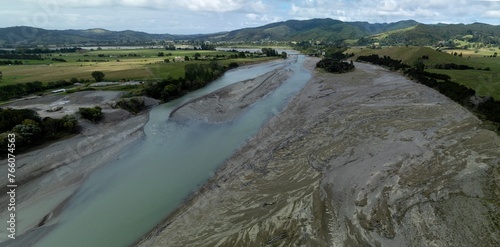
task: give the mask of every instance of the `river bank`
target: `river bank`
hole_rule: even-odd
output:
[[[400,75],[372,65],[356,63],[356,70],[351,73],[336,75],[314,72],[314,77],[286,108],[283,112],[269,121],[259,133],[221,166],[206,185],[140,241],[135,246],[425,246],[451,246],[466,245],[495,246],[500,243],[498,228],[500,205],[500,138],[493,132],[483,129],[480,121],[472,113],[433,90],[411,81]],[[314,63],[311,59],[307,65],[312,71]],[[189,111],[197,109],[194,103]],[[190,113],[187,117],[198,115]]]
[[[30,246],[45,234],[57,222],[57,218],[62,209],[71,196],[81,185],[88,175],[100,167],[117,158],[118,154],[129,145],[144,136],[143,127],[148,122],[148,116],[147,112],[135,116],[122,109],[113,109],[110,105],[124,93],[120,92],[97,92],[81,92],[69,95],[58,95],[16,102],[8,106],[15,108],[30,108],[38,112],[41,117],[61,117],[66,114],[73,114],[81,107],[91,107],[98,105],[102,107],[104,117],[102,122],[96,125],[84,120],[80,120],[81,131],[78,135],[20,155],[16,155],[16,209],[17,215],[16,240],[7,241],[7,234],[5,229],[0,229],[0,246]],[[2,193],[0,200],[0,205],[7,205],[9,200],[7,193]],[[64,106],[63,111],[49,112],[45,110],[55,106]],[[0,181],[0,188],[6,188],[7,176],[1,176]],[[0,216],[5,219],[9,213],[6,207],[0,209]],[[6,162],[2,163],[0,169],[7,171]]]
[[[131,145],[139,139],[145,139],[143,128],[148,120],[148,113],[133,117],[121,110],[116,111],[108,108],[114,102],[120,94],[112,95],[107,92],[81,92],[67,97],[59,96],[17,103],[14,107],[24,107],[33,108],[43,114],[51,114],[44,110],[50,105],[64,104],[64,111],[75,110],[83,106],[91,107],[97,104],[102,106],[105,113],[104,123],[96,126],[86,123],[80,136],[56,143],[38,151],[24,155],[32,158],[26,161],[24,156],[18,158],[23,165],[19,171],[19,176],[27,176],[18,193],[27,199],[19,198],[19,203],[26,206],[21,206],[19,220],[23,222],[23,226],[18,229],[16,241],[0,242],[0,246],[30,246],[51,234],[60,227],[58,215],[64,210],[72,209],[74,205],[67,205],[69,200],[74,200],[78,190],[82,191],[82,182],[88,181],[87,176],[101,166],[112,163],[120,158],[120,154],[127,153],[128,145],[136,148],[141,145]],[[279,61],[267,63],[265,71],[271,71],[261,76],[254,74],[257,78],[240,82],[229,88],[233,89],[240,88],[235,95],[234,90],[222,89],[211,95],[232,95],[232,99],[242,97],[246,99],[233,110],[227,108],[226,115],[236,118],[253,102],[263,97],[275,89],[290,75],[281,71],[286,64],[296,63],[297,58],[286,61]],[[241,68],[244,77],[252,75],[253,68],[261,65],[249,65]],[[148,132],[152,137],[163,130],[157,129]],[[178,114],[171,114],[176,116],[174,120],[182,122]],[[197,97],[193,102],[202,100],[207,97]],[[166,118],[161,115],[153,114],[153,117]],[[157,124],[153,124],[149,127],[157,128]],[[223,83],[234,83],[234,81],[228,81]],[[226,152],[234,148],[230,146]],[[235,144],[241,142],[236,139]],[[100,173],[107,169],[101,169]]]

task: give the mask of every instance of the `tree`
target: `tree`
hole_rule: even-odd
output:
[[[228,66],[229,69],[237,68],[239,66],[238,63],[234,62],[231,62]]]
[[[145,107],[144,98],[132,97],[130,98],[125,98],[121,99],[117,102],[117,106],[132,113],[136,114],[143,110]]]
[[[40,137],[42,132],[37,122],[34,121],[30,119],[25,119],[22,123],[15,126],[12,130],[14,132],[21,136],[25,143],[31,143],[31,142],[36,140]]]
[[[425,64],[423,63],[422,59],[419,58],[414,64],[415,68],[416,68],[417,72],[423,72],[425,68]]]
[[[205,43],[201,45],[201,49],[204,50],[215,50],[215,46],[207,43]]]
[[[178,88],[173,84],[169,84],[165,86],[161,94],[162,100],[167,101],[176,96],[179,92]]]
[[[93,73],[91,74],[93,78],[94,78],[96,82],[100,82],[104,80],[105,74],[103,72],[99,71],[93,71],[95,72],[91,72]]]
[[[34,121],[35,122],[40,123],[41,119],[38,115],[38,113],[30,109],[16,109],[6,108],[4,109],[0,108],[0,132],[4,132],[9,131],[14,127],[19,124],[22,124],[26,119],[30,119]]]
[[[75,133],[78,131],[77,126],[77,119],[72,115],[65,115],[61,120],[61,121],[63,124],[64,129],[69,133]]]
[[[102,108],[98,106],[93,107],[95,108],[79,108],[79,109],[78,113],[85,119],[87,119],[93,122],[94,123],[96,123],[102,119]]]
[[[194,56],[195,60],[196,60],[200,59],[198,58],[201,57],[201,54],[199,53],[195,53]]]

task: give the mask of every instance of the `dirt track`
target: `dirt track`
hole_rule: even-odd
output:
[[[137,246],[496,246],[500,245],[500,199],[500,139],[495,133],[482,129],[480,121],[468,111],[435,91],[382,68],[365,64],[356,64],[356,72],[338,75],[315,72],[315,76],[281,114],[272,119],[259,134],[233,156],[226,163],[203,189],[141,242]],[[315,62],[310,61],[311,70]]]

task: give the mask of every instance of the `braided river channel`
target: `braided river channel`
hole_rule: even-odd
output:
[[[176,100],[157,106],[150,111],[149,121],[144,128],[145,137],[126,148],[117,159],[92,173],[77,192],[71,198],[61,215],[59,225],[38,242],[37,246],[86,246],[127,246],[132,244],[152,229],[185,201],[189,195],[195,192],[213,175],[217,168],[250,138],[256,135],[261,127],[272,117],[281,112],[286,105],[303,87],[311,77],[311,73],[302,67],[307,57],[289,53],[288,59],[277,60],[260,64],[241,67],[227,72],[220,78],[205,87]],[[277,88],[256,102],[248,106],[241,115],[231,121],[218,124],[210,124],[197,121],[178,122],[169,120],[170,113],[181,105],[237,82],[254,78],[276,69],[281,73],[292,73],[289,77]]]

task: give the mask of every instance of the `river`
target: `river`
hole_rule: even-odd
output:
[[[93,172],[71,199],[61,216],[59,225],[36,245],[38,246],[128,246],[145,234],[182,203],[186,197],[196,191],[213,175],[217,168],[251,137],[255,136],[264,123],[274,115],[280,112],[286,104],[306,83],[311,77],[310,73],[302,67],[306,59],[303,55],[291,55],[287,60],[278,60],[262,64],[249,66],[229,71],[222,77],[203,88],[181,98],[159,106],[151,110],[149,121],[144,128],[145,137],[125,150],[117,160]],[[257,102],[249,106],[245,113],[233,121],[221,124],[210,124],[195,122],[180,123],[169,120],[170,112],[177,107],[199,97],[236,82],[257,77],[277,68],[290,71],[294,74],[273,92]]]

